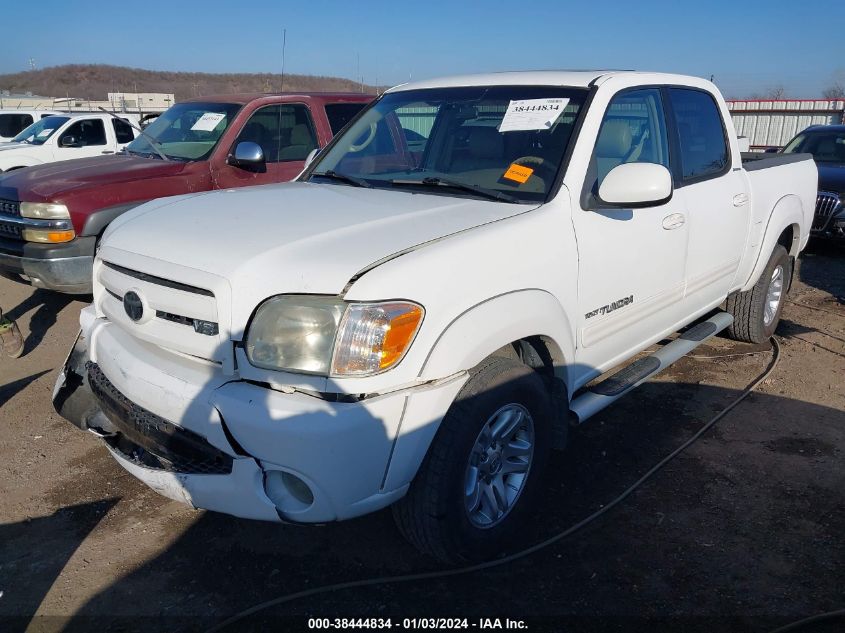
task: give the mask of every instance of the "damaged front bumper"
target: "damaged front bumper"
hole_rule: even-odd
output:
[[[137,340],[106,320],[98,319],[78,338],[58,378],[52,399],[57,412],[76,426],[99,435],[122,467],[164,496],[201,508],[253,519],[298,522],[324,522],[354,517],[386,507],[404,495],[429,440],[463,380],[456,380],[420,391],[402,391],[355,402],[335,402],[302,393],[285,393],[223,374],[219,366],[186,359]],[[418,431],[406,435],[401,447],[397,447],[403,418],[409,415],[423,416],[434,424],[425,434],[413,419],[405,422]],[[411,456],[392,465],[394,454]]]

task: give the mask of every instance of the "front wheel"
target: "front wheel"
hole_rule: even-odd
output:
[[[771,255],[766,267],[755,285],[750,290],[733,295],[727,299],[726,310],[733,315],[734,321],[728,330],[728,335],[735,340],[752,343],[763,343],[773,334],[779,322],[792,272],[792,261],[783,245],[777,245]]]
[[[505,358],[491,357],[476,369],[448,411],[406,496],[393,507],[395,521],[403,535],[420,550],[445,562],[458,563],[488,558],[507,548],[536,497],[549,454],[552,416],[551,401],[541,379],[534,371],[517,361]]]

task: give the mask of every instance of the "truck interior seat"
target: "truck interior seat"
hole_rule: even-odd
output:
[[[611,170],[623,162],[630,153],[632,148],[632,135],[628,121],[608,119],[602,127],[596,145],[596,163],[598,180],[599,184]]]
[[[304,160],[310,151],[316,147],[309,126],[305,124],[297,124],[292,127],[290,134],[290,144],[280,149],[278,155],[278,160]]]
[[[467,140],[467,153],[453,158],[451,168],[457,172],[503,167],[504,147],[504,135],[492,127],[474,127],[469,133]]]

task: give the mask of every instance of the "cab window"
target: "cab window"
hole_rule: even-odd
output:
[[[668,92],[676,122],[680,153],[683,181],[702,179],[720,174],[729,166],[729,155],[723,122],[715,101],[708,93],[699,90],[678,88],[669,88]]]
[[[253,142],[261,147],[267,163],[290,161],[304,161],[310,152],[318,146],[314,125],[307,107],[300,104],[271,105],[260,109],[253,114],[247,122],[235,142],[235,146],[240,142]]]
[[[83,147],[105,145],[107,144],[105,128],[102,120],[98,119],[87,119],[78,121],[70,126],[61,137],[59,140],[60,147],[65,138],[73,136],[76,140],[76,146]]]
[[[592,168],[595,172],[593,192],[596,193],[603,180],[612,169],[624,163],[652,163],[662,165],[669,168],[669,149],[666,124],[660,90],[651,88],[626,91],[615,96],[611,102],[604,116],[594,151]]]

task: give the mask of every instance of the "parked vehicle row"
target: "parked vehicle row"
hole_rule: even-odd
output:
[[[494,556],[507,548],[539,497],[550,448],[564,446],[569,426],[583,422],[721,330],[740,340],[761,343],[776,329],[797,258],[809,238],[816,197],[817,168],[808,154],[778,155],[744,162],[726,104],[712,82],[679,75],[611,71],[500,73],[410,83],[390,90],[364,110],[310,162],[295,182],[231,190],[233,184],[253,184],[289,151],[299,161],[329,138],[328,127],[309,137],[288,104],[276,105],[258,130],[246,109],[262,112],[251,100],[184,104],[189,123],[157,122],[118,159],[176,174],[205,161],[203,183],[185,195],[147,202],[113,220],[100,237],[93,264],[93,304],[81,312],[82,331],[53,390],[56,410],[76,426],[99,435],[120,466],[165,496],[199,507],[252,519],[312,523],[348,519],[392,505],[399,530],[422,551],[451,562]],[[26,201],[66,206],[81,236],[92,204],[76,183],[97,181],[97,164],[68,168],[75,187],[39,186],[29,170],[0,182],[3,198],[18,190]],[[109,188],[116,176],[103,176],[96,197],[120,206],[125,185]],[[284,119],[296,152],[265,135],[271,120]],[[218,116],[213,137],[167,139]],[[672,341],[639,361],[631,358],[677,332]]]
[[[181,102],[171,107],[140,133],[124,122],[107,114],[54,116],[43,119],[15,137],[19,142],[0,147],[0,170],[37,162],[59,161],[6,173],[0,180],[0,273],[21,276],[37,287],[84,295],[92,291],[92,264],[97,243],[107,225],[122,213],[154,198],[285,181],[296,177],[310,151],[323,146],[373,97],[359,94],[292,94],[286,95],[240,94]],[[62,159],[74,156],[86,157],[69,163]]]
[[[0,111],[0,143],[11,141],[15,137],[23,130],[30,126],[35,122],[52,115],[59,114],[58,112],[39,110],[4,109]]]

